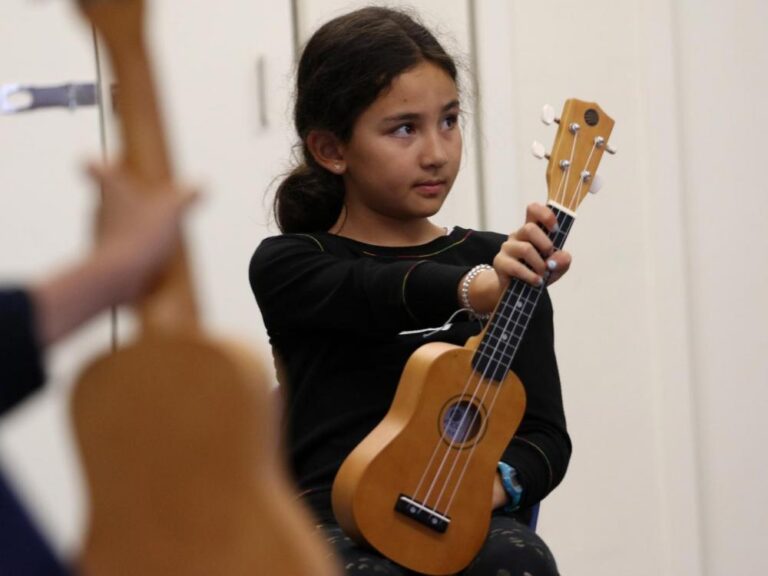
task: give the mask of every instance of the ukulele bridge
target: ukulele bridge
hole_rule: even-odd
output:
[[[451,521],[450,517],[443,515],[407,496],[401,494],[398,498],[395,508],[396,511],[426,526],[439,533],[445,533]]]

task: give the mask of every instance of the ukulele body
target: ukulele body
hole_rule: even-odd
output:
[[[410,358],[403,372],[390,410],[382,421],[345,460],[334,481],[332,499],[334,512],[339,523],[350,536],[371,546],[395,562],[422,573],[438,575],[452,574],[464,568],[478,552],[487,535],[492,509],[493,484],[498,461],[521,421],[525,408],[525,391],[519,378],[510,371],[501,383],[483,378],[472,369],[473,348],[435,342],[420,347]],[[447,526],[433,512],[449,519]],[[427,508],[426,513],[420,513],[419,503]]]
[[[201,575],[224,574],[235,576],[261,574],[292,576],[303,574],[336,574],[335,566],[321,540],[310,531],[311,520],[293,494],[277,448],[277,414],[267,390],[264,369],[244,348],[192,334],[167,336],[151,334],[89,364],[72,396],[74,430],[81,450],[92,508],[78,567],[83,574]]]

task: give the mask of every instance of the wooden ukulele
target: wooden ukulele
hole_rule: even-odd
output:
[[[249,576],[272,573],[280,576],[339,575],[339,571],[323,541],[312,530],[310,518],[292,494],[277,447],[275,418],[263,365],[241,347],[212,340],[202,332],[182,245],[154,290],[140,302],[141,335],[135,341],[90,363],[76,385],[71,404],[76,437],[81,451],[90,499],[89,519],[78,567],[85,575],[196,575]],[[104,39],[119,85],[124,163],[147,183],[171,182],[172,174],[143,30],[145,9],[142,0],[79,0],[80,9]]]
[[[406,364],[392,404],[384,420],[346,457],[335,479],[332,494],[333,511],[344,530],[355,539],[368,544],[393,561],[417,572],[435,575],[455,574],[467,566],[479,551],[488,534],[492,509],[492,489],[498,461],[524,416],[526,399],[522,381],[509,369],[543,289],[514,279],[502,296],[489,322],[481,334],[468,340],[464,347],[439,342],[426,344],[415,351]],[[547,169],[548,205],[556,214],[560,230],[549,235],[557,248],[562,248],[575,217],[575,210],[588,191],[602,156],[614,123],[596,104],[571,99],[566,102]]]

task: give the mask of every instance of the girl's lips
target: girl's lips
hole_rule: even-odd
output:
[[[437,194],[443,191],[445,187],[445,181],[439,181],[430,181],[418,183],[416,186],[417,189],[425,193],[430,194]]]

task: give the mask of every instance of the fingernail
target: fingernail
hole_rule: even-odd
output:
[[[540,277],[539,276],[537,284],[540,288],[541,287],[544,285],[544,278]]]
[[[557,267],[557,265],[556,261],[550,259],[550,260],[547,261],[547,267],[550,271],[554,271]]]
[[[560,231],[560,227],[558,223],[556,222],[553,227],[552,230],[553,233],[557,233]]]

